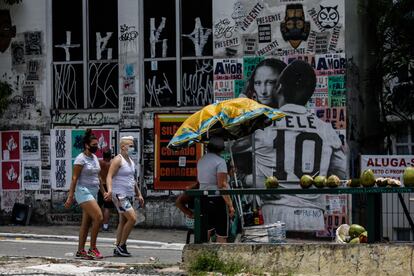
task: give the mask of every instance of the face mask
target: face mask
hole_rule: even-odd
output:
[[[128,153],[128,155],[132,155],[135,151],[134,147],[128,147],[128,151],[127,149]]]
[[[98,149],[98,147],[96,146],[91,146],[90,145],[89,150],[91,153],[96,153]]]

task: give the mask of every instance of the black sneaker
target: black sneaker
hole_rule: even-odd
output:
[[[116,248],[120,256],[126,257],[130,257],[131,255],[127,250],[126,244],[125,244],[121,246],[118,245]]]
[[[118,246],[116,246],[113,251],[113,256],[121,256],[118,250]]]

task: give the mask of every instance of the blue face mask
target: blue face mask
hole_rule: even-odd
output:
[[[132,155],[135,151],[135,148],[132,146],[127,148],[129,149],[127,150],[128,154],[128,155]]]

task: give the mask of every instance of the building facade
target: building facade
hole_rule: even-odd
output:
[[[62,206],[70,182],[72,161],[82,148],[78,140],[86,128],[92,128],[99,139],[101,153],[106,147],[118,151],[117,144],[120,136],[133,135],[136,140],[135,158],[141,188],[146,196],[156,198],[148,202],[146,224],[150,226],[181,226],[184,218],[173,206],[173,194],[196,179],[195,163],[202,153],[199,146],[177,153],[167,150],[166,145],[182,121],[189,115],[207,104],[244,95],[257,65],[265,59],[277,59],[287,65],[297,59],[307,61],[315,71],[317,78],[316,90],[304,107],[329,125],[338,136],[346,156],[344,163],[348,175],[356,175],[359,155],[365,151],[370,154],[382,153],[382,141],[365,147],[358,142],[363,134],[359,130],[367,126],[377,132],[379,118],[368,118],[365,113],[379,114],[374,106],[363,110],[357,100],[360,96],[369,99],[357,76],[363,75],[370,62],[365,57],[366,29],[359,30],[366,19],[356,13],[357,1],[331,0],[300,0],[296,1],[274,0],[251,1],[243,0],[205,0],[201,1],[179,0],[108,0],[104,2],[96,0],[30,0],[12,6],[1,4],[0,9],[10,15],[11,25],[17,28],[6,49],[0,53],[1,80],[6,81],[13,89],[10,103],[0,119],[2,134],[2,183],[1,210],[7,213],[15,201],[29,201],[49,215],[48,220],[54,223],[76,221]],[[318,149],[311,138],[309,147],[315,152],[307,152],[304,147],[285,154],[285,160],[296,160],[301,155],[301,173],[312,173],[314,168],[313,159]],[[259,91],[249,97],[260,101]],[[12,168],[15,176],[10,178]],[[347,210],[346,219],[351,218]]]

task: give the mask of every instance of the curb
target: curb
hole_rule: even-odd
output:
[[[14,233],[0,233],[0,237],[11,238],[15,238],[38,239],[47,239],[45,240],[52,239],[57,240],[74,241],[78,241],[78,236],[51,235],[32,234]],[[161,249],[182,250],[185,244],[181,243],[169,243],[152,241],[138,240],[128,239],[128,244],[132,244],[136,245],[145,246],[159,247]],[[100,238],[98,237],[97,241],[104,243],[110,243],[114,244],[116,240],[115,238]],[[91,239],[88,237],[87,242]]]

